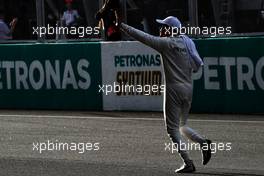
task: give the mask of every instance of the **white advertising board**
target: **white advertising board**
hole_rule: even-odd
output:
[[[162,63],[160,54],[154,50],[138,42],[104,42],[101,47],[102,59],[102,90],[104,90],[103,95],[103,110],[116,110],[155,111],[162,111],[163,93],[164,87],[163,83],[164,77],[162,70]]]

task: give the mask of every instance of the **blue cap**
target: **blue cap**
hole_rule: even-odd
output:
[[[180,28],[181,26],[181,22],[177,19],[179,18],[172,16],[170,16],[164,19],[165,20],[156,19],[156,22],[160,24],[167,25],[171,27],[175,27]]]

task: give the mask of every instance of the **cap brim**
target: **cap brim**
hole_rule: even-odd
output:
[[[156,19],[156,22],[163,25],[166,25],[164,21],[159,19]]]

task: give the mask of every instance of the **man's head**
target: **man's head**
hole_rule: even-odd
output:
[[[71,10],[72,8],[72,0],[65,0],[66,6],[68,10]]]
[[[175,28],[181,28],[182,24],[181,23],[178,19],[177,17],[170,16],[164,19],[165,20],[156,19],[156,22],[160,24],[161,24],[160,32],[160,36],[163,37],[170,37],[172,33],[172,30]]]
[[[261,16],[264,21],[264,10],[261,10]]]

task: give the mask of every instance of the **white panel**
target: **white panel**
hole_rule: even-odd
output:
[[[120,65],[115,66],[115,57],[118,56],[138,56],[138,55],[142,56],[157,57],[161,58],[158,52],[138,42],[103,42],[101,48],[102,46],[102,81],[103,85],[113,85],[113,83],[117,81],[117,73],[121,71],[121,72],[150,71],[158,71],[163,73],[161,66],[152,65],[144,66],[125,66],[121,67]],[[125,95],[119,96],[115,93],[111,93],[108,95],[103,94],[103,106],[104,110],[128,110],[151,111],[161,111],[163,103],[162,104],[163,99],[163,95],[152,95],[148,96],[144,95]],[[162,81],[164,76],[162,75]]]

